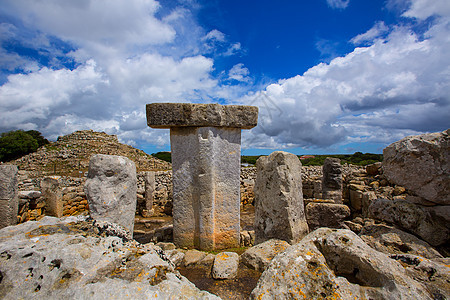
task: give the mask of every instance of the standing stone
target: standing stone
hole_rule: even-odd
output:
[[[125,157],[120,156],[104,155],[98,154],[92,156],[89,165],[88,177],[85,184],[85,192],[88,200],[90,213],[91,217],[100,222],[104,221],[114,223],[119,225],[126,229],[130,234],[133,233],[134,221],[136,206],[136,197],[137,187],[136,168],[134,162]]]
[[[146,217],[150,217],[152,216],[154,212],[153,205],[155,186],[155,172],[153,171],[148,171],[144,173],[145,187],[145,207],[143,212],[143,216]]]
[[[383,164],[382,162],[383,173],[389,182],[405,187],[409,192],[419,197],[436,205],[450,205],[450,132],[450,128],[445,131],[440,133],[433,133],[407,137],[390,145],[383,150]]]
[[[203,250],[224,249],[228,248],[239,247],[240,231],[240,151],[241,129],[249,129],[256,126],[258,111],[257,107],[243,106],[223,106],[215,104],[159,103],[147,104],[147,118],[149,126],[155,128],[170,128],[173,178],[173,233],[174,243],[179,247],[195,248]]]
[[[13,165],[5,165],[1,164],[0,167],[0,228],[8,226],[17,224],[18,207],[17,186],[17,178],[18,170],[17,166]]]
[[[308,233],[308,226],[305,216],[302,190],[301,171],[302,166],[300,161],[296,155],[280,151],[276,151],[268,156],[263,156],[258,159],[256,164],[257,172],[255,187],[255,243],[257,244],[273,238],[284,240],[292,244],[297,242]]]
[[[59,183],[59,176],[54,176],[50,177],[46,177],[41,180],[41,190],[42,196],[45,200],[46,205],[45,207],[46,215],[51,216],[57,217],[59,218],[63,216],[63,207],[62,194],[62,190]]]
[[[322,189],[323,199],[331,199],[340,204],[342,203],[342,190],[343,186],[342,175],[342,171],[343,169],[339,159],[337,158],[327,157],[324,162],[323,168]]]

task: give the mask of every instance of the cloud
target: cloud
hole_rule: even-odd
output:
[[[349,4],[350,0],[327,0],[327,3],[330,8],[335,9],[345,9]]]
[[[350,53],[342,57],[335,58],[328,64],[322,63],[313,67],[303,74],[269,85],[265,90],[241,99],[243,103],[259,105],[261,114],[259,121],[260,125],[247,134],[248,138],[263,148],[303,147],[308,148],[331,148],[353,142],[389,143],[410,134],[418,134],[429,131],[440,131],[450,127],[449,115],[450,107],[450,56],[448,52],[450,45],[450,19],[442,12],[435,10],[440,16],[423,35],[417,35],[407,25],[388,28],[385,24],[377,23],[373,29],[352,39],[353,42],[372,41],[370,46],[356,48]],[[403,15],[416,16],[415,4]],[[381,33],[390,32],[383,38]]]
[[[366,32],[358,35],[351,39],[351,42],[356,45],[366,43],[364,42],[369,42],[369,43],[373,42],[373,40],[380,37],[384,34],[388,32],[389,28],[386,26],[384,22],[381,21],[376,23],[373,27]]]
[[[216,29],[214,29],[207,33],[207,34],[204,38],[204,40],[214,40],[220,42],[225,42],[226,40],[225,36],[223,33]]]
[[[244,63],[240,63],[235,65],[229,70],[228,74],[229,78],[235,80],[242,82],[248,82],[252,79],[248,76],[250,73],[248,69],[249,68],[244,67]]]

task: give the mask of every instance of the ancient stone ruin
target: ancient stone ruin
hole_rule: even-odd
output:
[[[147,105],[147,117],[148,125],[153,128],[170,128],[173,176],[173,235],[174,243],[180,247],[196,248],[204,250],[220,249],[238,247],[240,238],[240,151],[241,129],[249,129],[257,125],[258,107],[244,106],[223,106],[216,104],[154,103]]]
[[[305,218],[302,189],[301,169],[302,165],[297,156],[286,152],[278,151],[272,153],[268,157],[264,156],[260,157],[257,161],[257,175],[255,187],[255,243],[257,244],[273,238],[284,240],[292,244],[301,240],[308,232],[308,225]]]
[[[17,190],[17,180],[18,168],[13,165],[0,165],[0,228],[16,224],[17,222],[18,205]]]
[[[134,220],[136,208],[136,168],[134,163],[126,157],[99,154],[92,156],[89,166],[89,171],[85,186],[85,190],[89,205],[90,216],[97,221],[101,222],[105,221],[119,225],[128,231],[130,237],[132,236],[134,225]]]

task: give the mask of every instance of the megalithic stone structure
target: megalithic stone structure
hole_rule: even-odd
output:
[[[170,128],[173,180],[173,231],[174,243],[179,247],[196,248],[202,250],[224,249],[228,248],[239,247],[240,229],[240,161],[241,129],[249,129],[257,126],[258,108],[253,106],[239,106],[235,105],[225,106],[216,104],[159,103],[147,104],[147,121],[149,126],[153,128]]]

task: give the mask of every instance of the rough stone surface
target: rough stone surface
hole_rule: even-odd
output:
[[[254,106],[246,106],[234,105],[224,106],[217,104],[201,104],[179,103],[154,103],[146,105],[147,113],[147,122],[149,127],[156,128],[189,127],[223,127],[249,129],[257,126],[258,112],[258,108]]]
[[[96,233],[97,229],[91,223],[81,218],[70,217],[63,220],[51,217],[45,217],[37,222],[28,222],[0,230],[0,267],[1,273],[0,294],[3,299],[220,299],[206,292],[198,290],[195,286],[177,272],[164,253],[158,247],[139,244],[133,241],[126,241],[116,236],[110,236],[104,232],[100,235]]]
[[[85,190],[89,205],[89,210],[91,217],[98,221],[105,221],[117,224],[124,227],[132,235],[134,225],[136,206],[136,194],[137,184],[135,164],[126,157],[106,155],[93,155],[90,161],[88,177],[85,184]]]
[[[291,244],[297,242],[308,233],[308,225],[305,218],[302,189],[301,168],[301,163],[297,156],[293,154],[280,151],[271,153],[268,157],[263,156],[258,159],[256,164],[257,168],[257,176],[255,186],[255,244],[260,243],[273,238],[284,240]]]
[[[360,232],[359,236],[363,239],[363,241],[378,251],[388,254],[410,254],[430,259],[441,258],[443,256],[429,245],[429,244],[413,235],[405,232],[394,227],[382,224],[371,224],[373,225],[364,226]]]
[[[154,195],[156,182],[155,179],[155,172],[151,171],[148,171],[143,174],[145,182],[145,191],[144,195],[145,199],[145,208],[143,214],[144,217],[148,217],[152,216],[154,212],[153,205]]]
[[[345,228],[344,224],[344,220],[350,216],[350,210],[347,205],[330,203],[319,203],[311,202],[305,207],[306,213],[306,217],[309,227],[311,231],[316,229],[320,227],[339,228]]]
[[[42,179],[41,184],[41,190],[42,196],[45,200],[46,206],[46,213],[48,216],[61,217],[63,216],[63,206],[62,193],[62,189],[59,182],[60,177],[55,176],[53,177],[46,177]]]
[[[263,272],[269,265],[272,259],[278,254],[285,251],[290,245],[290,244],[282,240],[272,239],[252,247],[248,249],[241,255],[241,259],[242,263],[249,267],[258,271]]]
[[[17,222],[18,207],[17,188],[17,180],[18,168],[14,165],[10,165],[2,164],[0,167],[0,228],[16,224]]]
[[[439,205],[450,205],[450,137],[449,139],[450,129],[440,133],[433,133],[407,137],[390,145],[383,150],[383,173],[390,182],[404,187],[409,191],[420,197]]]
[[[189,250],[185,252],[183,263],[185,267],[188,267],[197,264],[203,259],[205,258],[207,254],[204,252],[196,250]]]
[[[251,299],[316,299],[320,296],[320,299],[433,299],[433,295],[426,290],[423,285],[411,278],[401,264],[368,246],[355,234],[349,230],[320,228],[306,236],[301,242],[287,249],[284,253],[280,254],[273,259],[269,267],[262,275],[251,295]]]
[[[18,197],[21,199],[36,199],[40,197],[41,197],[42,193],[39,191],[29,190],[31,191],[19,191],[18,193]]]
[[[382,164],[381,162],[377,162],[366,166],[366,171],[368,175],[378,175],[380,170],[382,166]]]
[[[324,162],[323,166],[322,189],[322,195],[324,199],[331,199],[338,203],[342,203],[342,196],[343,180],[342,178],[343,168],[338,158],[327,157]]]
[[[239,255],[234,252],[221,252],[215,256],[211,274],[214,279],[229,279],[233,278],[237,276],[239,261]]]
[[[443,245],[449,241],[450,235],[450,228],[448,227],[450,223],[450,206],[439,206],[427,207],[418,205],[402,200],[397,200],[377,199],[372,201],[371,205],[369,207],[369,217],[385,221],[399,226],[417,235],[432,245],[435,246]]]
[[[236,128],[198,127],[171,128],[171,141],[173,176],[173,199],[174,243],[179,247],[185,247],[205,250],[222,249],[239,247],[240,229],[240,144],[241,130]]]

